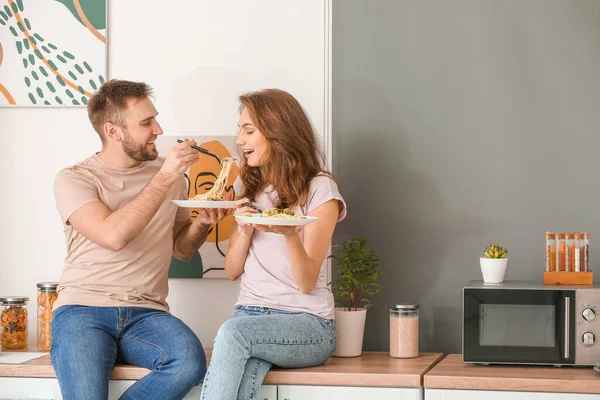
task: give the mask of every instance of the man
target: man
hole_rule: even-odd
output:
[[[53,312],[51,356],[64,399],[107,399],[109,377],[116,360],[150,369],[151,373],[134,384],[122,395],[123,399],[181,399],[194,386],[199,384],[206,371],[205,354],[199,339],[182,321],[170,314],[166,299],[168,292],[168,272],[171,256],[188,261],[208,236],[210,226],[232,213],[221,209],[202,210],[193,223],[188,208],[178,208],[171,200],[187,198],[187,184],[183,174],[199,157],[198,151],[189,147],[196,142],[187,140],[173,147],[165,158],[159,158],[155,141],[163,132],[156,118],[158,114],[150,98],[152,89],[144,83],[112,80],[103,85],[87,104],[88,116],[102,143],[102,150],[81,162],[60,171],[55,180],[55,195],[57,207],[62,218],[67,242],[67,255]]]

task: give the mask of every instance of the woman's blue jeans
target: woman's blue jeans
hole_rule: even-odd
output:
[[[208,371],[204,380],[201,399],[211,400],[256,399],[260,392],[260,386],[272,365],[285,368],[297,368],[315,366],[325,363],[335,350],[335,322],[307,313],[295,313],[261,307],[237,306],[231,318],[222,325],[217,334]]]

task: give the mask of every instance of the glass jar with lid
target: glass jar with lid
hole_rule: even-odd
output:
[[[22,349],[28,347],[28,313],[26,307],[29,297],[7,296],[9,297],[0,297],[0,349]]]
[[[418,357],[419,313],[419,304],[395,304],[390,306],[390,356],[397,358],[413,358]]]
[[[37,298],[37,345],[39,350],[45,351],[49,351],[51,346],[51,335],[50,331],[51,327],[52,313],[53,305],[57,298],[57,290],[58,282],[42,282],[37,284],[38,291]]]

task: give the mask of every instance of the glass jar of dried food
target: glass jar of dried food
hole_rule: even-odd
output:
[[[54,282],[43,282],[37,284],[38,291],[37,298],[37,341],[38,349],[44,351],[49,351],[51,346],[51,335],[50,331],[51,327],[52,313],[53,304],[57,298],[57,289],[58,283]]]
[[[395,304],[390,306],[390,356],[397,358],[413,358],[418,357],[418,345],[419,305],[415,304]]]
[[[26,307],[29,297],[12,297],[0,297],[0,348],[5,349],[22,349],[28,347],[28,315]]]

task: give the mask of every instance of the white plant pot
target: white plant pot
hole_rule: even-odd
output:
[[[480,265],[484,283],[502,283],[503,281],[507,266],[508,258],[494,259],[482,257],[480,259]]]
[[[366,316],[366,309],[360,308],[356,311],[346,311],[342,308],[335,308],[336,330],[336,349],[333,356],[338,357],[357,357],[362,354],[362,350]]]

